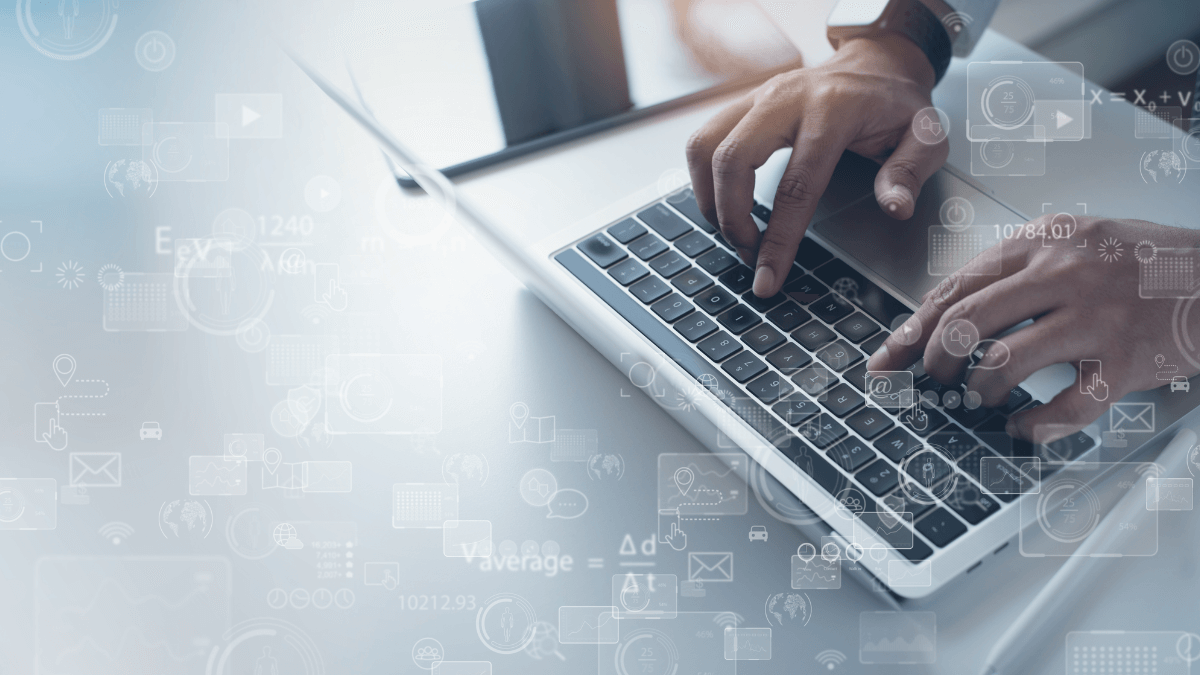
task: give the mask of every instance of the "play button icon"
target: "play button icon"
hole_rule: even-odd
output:
[[[242,127],[246,127],[262,117],[261,114],[245,105],[242,105],[241,110],[241,123]]]
[[[341,198],[341,188],[339,183],[331,177],[323,175],[318,175],[309,180],[305,187],[305,201],[314,212],[328,212],[337,207]]]
[[[1061,129],[1075,120],[1075,119],[1061,110],[1056,110],[1054,116],[1056,124],[1056,129]]]

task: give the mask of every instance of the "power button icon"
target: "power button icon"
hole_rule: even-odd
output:
[[[967,199],[956,196],[952,196],[944,201],[939,211],[939,217],[942,224],[945,228],[953,232],[960,232],[965,230],[973,224],[974,214],[973,204]]]
[[[149,31],[140,37],[135,46],[135,57],[139,64],[148,71],[157,72],[164,70],[170,66],[174,59],[176,50],[175,44],[170,36],[161,31]]]

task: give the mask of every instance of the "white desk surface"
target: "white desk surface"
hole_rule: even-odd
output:
[[[107,379],[114,393],[107,421],[72,435],[70,451],[123,452],[123,487],[92,490],[88,506],[59,505],[56,531],[0,533],[0,673],[59,672],[45,663],[34,669],[35,643],[54,629],[35,613],[35,599],[52,580],[34,578],[35,561],[44,556],[219,556],[231,565],[230,620],[272,616],[298,626],[319,648],[326,672],[419,672],[410,656],[418,638],[436,637],[450,660],[491,660],[494,673],[598,672],[593,646],[563,645],[552,651],[500,655],[486,649],[476,634],[474,611],[409,611],[400,595],[473,595],[479,603],[498,592],[519,593],[531,602],[541,619],[555,625],[559,605],[610,605],[611,579],[629,559],[654,564],[639,571],[687,576],[687,555],[658,544],[654,557],[618,555],[626,533],[639,545],[656,532],[656,455],[702,451],[697,443],[456,227],[423,239],[430,217],[414,197],[400,194],[369,139],[293,67],[267,37],[272,30],[293,40],[333,75],[337,43],[355,15],[339,2],[245,8],[228,3],[122,3],[120,26],[105,49],[83,61],[57,62],[35,53],[14,29],[3,41],[6,145],[0,222],[43,220],[47,239],[37,251],[48,270],[77,259],[89,275],[82,287],[67,291],[52,280],[4,269],[1,279],[10,323],[2,362],[0,476],[68,478],[68,457],[30,440],[30,404],[57,394],[48,366],[60,352],[74,355],[80,376]],[[263,384],[264,356],[241,351],[231,338],[200,333],[107,333],[100,330],[100,289],[92,277],[107,262],[129,271],[170,271],[171,258],[155,254],[155,227],[171,226],[171,237],[205,236],[216,214],[233,206],[257,215],[313,215],[318,227],[305,249],[310,260],[334,262],[382,236],[387,278],[372,289],[386,347],[397,353],[442,355],[444,388],[442,433],[430,436],[337,437],[329,447],[306,447],[272,433],[268,414],[288,388]],[[858,614],[887,608],[869,591],[848,580],[840,590],[808,591],[814,610],[809,624],[774,628],[772,661],[738,663],[737,672],[817,672],[816,653],[835,648],[850,657],[835,672],[974,672],[992,643],[1058,564],[1022,558],[1009,547],[924,608],[937,613],[937,663],[927,666],[871,666],[858,663]],[[718,105],[714,103],[588,138],[468,177],[462,192],[494,217],[526,228],[531,236],[579,218],[683,165],[683,142]],[[121,153],[95,144],[97,107],[152,107],[156,120],[211,121],[214,92],[279,91],[284,101],[283,139],[232,142],[227,182],[162,184],[151,200],[113,200],[102,191],[101,168]],[[223,433],[262,432],[287,461],[347,459],[354,463],[353,493],[291,498],[253,484],[261,468],[251,466],[248,495],[210,498],[215,526],[212,537],[191,542],[162,538],[155,523],[162,501],[187,497],[187,455],[219,454]],[[1162,514],[1159,553],[1152,558],[1114,560],[1065,630],[1198,630],[1195,525],[1191,512]],[[575,566],[552,577],[536,572],[489,571],[441,556],[441,532],[390,527],[391,484],[443,481],[442,462],[458,452],[483,455],[491,469],[485,485],[460,493],[460,518],[491,520],[494,542],[555,542]],[[320,583],[288,568],[284,550],[256,562],[235,555],[221,530],[230,518],[252,504],[265,505],[290,520],[355,521],[358,529],[357,561],[399,561],[402,582],[395,592],[353,581]],[[706,598],[680,598],[681,611],[737,611],[749,626],[765,626],[764,599],[788,588],[789,560],[801,537],[749,499],[749,514],[693,525],[691,550],[732,551],[737,561],[735,584],[709,584]],[[591,482],[581,464],[550,462],[545,446],[508,443],[509,407],[524,401],[534,416],[554,415],[558,429],[596,429],[601,452],[623,455],[627,468],[620,482]],[[561,488],[578,488],[588,496],[588,512],[577,520],[552,520],[518,496],[518,479],[535,466],[553,471]],[[822,28],[828,2],[767,4],[813,64],[829,54]],[[301,310],[312,303],[311,280],[279,277],[268,321],[275,334],[312,333]],[[358,600],[351,610],[270,607],[271,588],[351,587]],[[141,71],[130,55],[137,37],[151,28],[168,31],[179,45],[175,62],[164,74]],[[342,203],[330,213],[312,213],[304,203],[304,183],[322,173],[339,181]],[[108,521],[128,521],[135,533],[117,546],[96,534]],[[1064,673],[1061,637],[1033,672]],[[146,420],[159,420],[165,433],[162,442],[137,441],[136,429]],[[752,525],[767,525],[769,543],[750,543],[746,533]],[[981,49],[1012,47],[994,34]],[[732,672],[733,662],[717,661],[712,672]],[[604,558],[602,569],[588,569],[587,558]]]

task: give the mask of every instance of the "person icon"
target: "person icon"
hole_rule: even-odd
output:
[[[935,471],[934,463],[932,461],[932,457],[927,457],[923,465],[922,472],[922,482],[926,487],[930,487],[934,481]]]
[[[228,316],[230,310],[231,300],[233,294],[236,288],[236,280],[231,260],[225,265],[225,269],[219,271],[216,282],[216,291],[219,297],[221,316]]]
[[[67,8],[67,0],[59,0],[58,7],[58,14],[63,19],[64,38],[68,40],[72,39],[76,20],[80,12],[79,0],[70,0],[71,7]]]
[[[263,655],[256,660],[254,675],[279,675],[279,671],[277,659],[272,655],[270,646],[263,646]]]
[[[502,614],[500,623],[504,634],[504,640],[506,643],[510,642],[511,631],[514,626],[515,621],[511,609],[506,607]]]

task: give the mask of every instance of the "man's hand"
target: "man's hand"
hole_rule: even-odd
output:
[[[778,292],[790,269],[798,247],[841,154],[847,149],[884,164],[875,181],[876,198],[890,216],[905,220],[912,215],[922,184],[946,161],[948,143],[928,145],[917,139],[912,130],[914,115],[931,104],[930,94],[936,76],[926,56],[913,42],[898,33],[849,40],[826,62],[814,68],[803,68],[773,77],[745,98],[717,114],[689,139],[687,157],[696,201],[710,222],[719,223],[722,235],[756,271],[753,291],[762,298]],[[774,151],[788,146],[794,150],[776,191],[770,225],[761,235],[751,217],[756,167],[763,165]]]
[[[1128,392],[1150,389],[1167,384],[1174,371],[1165,380],[1159,375],[1164,363],[1179,366],[1178,375],[1191,376],[1199,371],[1178,347],[1176,328],[1200,335],[1200,312],[1176,314],[1182,302],[1177,299],[1146,299],[1139,297],[1140,265],[1158,249],[1200,247],[1200,233],[1146,222],[1061,215],[1037,219],[975,258],[924,297],[922,306],[868,361],[870,371],[902,370],[923,356],[925,371],[942,384],[955,384],[965,377],[968,390],[979,393],[984,407],[998,407],[1007,400],[1011,389],[1041,368],[1058,363],[1072,363],[1078,370],[1080,360],[1100,360],[1105,376],[1090,371],[1085,380],[1063,390],[1047,404],[1014,415],[1007,426],[1008,435],[1038,442],[1049,442],[1088,425]],[[964,349],[942,336],[960,319],[977,328],[978,341]],[[968,368],[968,358],[947,351],[947,344],[963,355],[984,348],[978,366]],[[1079,224],[1068,238],[1053,239],[1053,225]],[[997,340],[998,334],[1030,318],[1035,322]],[[1122,255],[1110,254],[1120,245]]]

